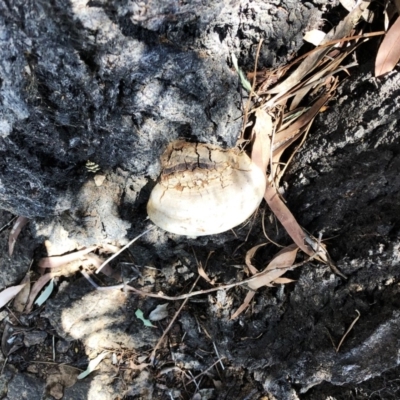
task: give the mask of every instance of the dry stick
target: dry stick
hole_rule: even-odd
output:
[[[2,227],[0,229],[0,233],[9,226],[11,225],[14,220],[18,218],[18,216],[13,217],[8,223],[7,223]]]
[[[186,383],[186,385],[190,384],[191,382],[196,380],[198,378],[206,373],[218,363],[225,357],[223,357],[219,359],[215,362],[209,367],[204,371],[199,374],[193,378],[193,379]]]
[[[34,364],[48,364],[52,365],[65,366],[69,368],[74,369],[81,372],[85,371],[81,369],[65,363],[52,362],[46,361],[28,361],[29,363]]]
[[[213,344],[214,349],[216,353],[216,354],[220,361],[220,363],[222,370],[225,370],[225,368],[222,362],[222,359],[219,354],[218,350],[214,341],[212,342]]]
[[[277,95],[269,100],[258,108],[269,108],[273,107],[290,98],[295,96],[297,94],[297,90],[301,88],[302,89],[311,88],[319,84],[324,82],[328,77],[333,76],[337,73],[343,70],[353,67],[358,66],[358,62],[353,62],[345,66],[339,68],[325,75],[321,78],[313,82],[311,82],[303,86],[299,86],[292,89],[284,95]],[[258,109],[253,109],[252,112],[254,112]]]
[[[377,32],[367,33],[365,34],[352,36],[344,38],[336,39],[320,45],[299,57],[291,63],[286,66],[285,68],[290,68],[294,65],[316,52],[320,50],[324,47],[328,47],[338,43],[354,40],[359,39],[367,38],[377,36],[385,35],[387,33],[384,31],[379,31]]]
[[[156,226],[153,226],[151,227],[133,239],[119,251],[109,258],[96,270],[96,274],[100,272],[104,266],[108,264],[109,262],[115,258],[126,249],[132,245],[136,240],[143,236],[147,233],[154,229],[155,229]]]
[[[278,180],[276,181],[275,182],[276,186],[279,186],[279,182],[283,176],[287,168],[295,155],[300,149],[303,145],[307,137],[311,127],[315,119],[315,117],[311,119],[311,120],[306,128],[305,132],[302,133],[302,139],[299,145],[297,146],[289,157],[289,158],[285,165],[279,173],[279,177],[275,177],[273,178]]]
[[[265,225],[265,221],[264,223],[265,217],[265,209],[263,210],[262,223],[262,227],[264,235],[269,242],[277,246],[278,247],[282,248],[285,247],[281,245],[269,238],[267,234],[266,235]]]
[[[182,303],[179,309],[178,310],[175,314],[168,326],[154,348],[150,356],[150,362],[153,366],[155,360],[156,352],[161,343],[164,339],[167,333],[168,333],[176,319],[185,305],[189,297],[187,297]],[[193,285],[189,293],[193,290],[200,278],[200,276],[198,276]]]
[[[8,356],[7,356],[4,361],[2,368],[0,372],[0,375],[4,374],[3,373],[8,360]]]
[[[358,315],[354,320],[346,332],[343,336],[339,344],[336,349],[336,352],[339,352],[339,350],[342,344],[349,333],[353,328],[355,324],[358,320],[360,317],[360,312],[358,310],[354,310],[356,311]]]
[[[112,286],[99,286],[90,276],[85,270],[80,270],[81,273],[96,290],[115,290],[124,289],[125,285],[123,284],[116,285]]]
[[[159,294],[152,293],[143,291],[135,288],[129,285],[125,285],[125,290],[132,291],[140,295],[172,301],[183,300],[188,298],[213,292],[220,290],[227,290],[237,286],[241,286],[251,282],[259,277],[259,275],[266,271],[261,271],[260,273],[253,276],[243,281],[225,285],[205,290],[202,290],[181,295],[177,296],[170,296]],[[310,257],[303,261],[299,263],[290,266],[286,266],[279,268],[275,268],[268,271],[271,271],[279,269],[283,269],[290,270],[302,266],[318,257],[319,253],[320,252],[316,251]]]
[[[248,113],[250,106],[251,98],[253,94],[257,96],[254,90],[255,88],[256,80],[256,76],[258,61],[259,54],[263,40],[262,38],[259,43],[256,55],[254,71],[254,76],[251,91],[249,94],[249,96],[248,100],[246,104],[245,111],[243,119],[243,126],[241,134],[241,138],[243,138],[245,129],[246,129],[247,119]]]

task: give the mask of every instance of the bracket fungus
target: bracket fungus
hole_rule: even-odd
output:
[[[259,205],[265,192],[266,180],[265,173],[253,163],[248,155],[236,148],[226,150],[216,145],[187,142],[183,140],[177,140],[169,144],[161,158],[162,170],[160,179],[152,191],[147,206],[148,217],[158,226],[171,233],[190,236],[197,236],[217,234],[228,230],[240,224],[250,217]]]

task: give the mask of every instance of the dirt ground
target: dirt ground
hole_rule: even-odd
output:
[[[326,111],[318,116],[306,142],[283,179],[282,194],[300,224],[316,237],[320,232],[332,258],[346,280],[323,264],[312,261],[286,274],[291,283],[258,290],[249,308],[236,319],[230,319],[248,293],[242,286],[190,297],[187,301],[145,297],[122,289],[98,290],[82,275],[82,264],[74,263],[75,269],[54,278],[55,288],[45,304],[20,313],[12,303],[0,311],[1,352],[0,399],[19,399],[243,399],[312,400],[327,399],[396,399],[400,397],[400,321],[399,317],[400,265],[400,177],[399,112],[400,75],[397,69],[383,79],[373,78],[374,58],[380,41],[374,38],[356,53],[359,65],[339,88]],[[260,36],[264,39],[259,62],[260,68],[285,64],[301,46],[304,31],[321,25],[324,18],[336,25],[345,11],[335,2],[258,1],[192,2],[157,1],[91,2],[61,0],[30,3],[14,0],[0,4],[0,39],[8,45],[0,47],[0,101],[0,289],[19,284],[29,270],[32,283],[40,278],[40,259],[95,245],[97,257],[106,258],[105,246],[121,246],[153,226],[146,214],[146,204],[160,172],[159,156],[170,141],[179,137],[233,147],[240,129],[244,93],[229,59],[231,51],[237,54],[243,69],[251,72]],[[280,249],[268,239],[285,246],[292,242],[263,202],[251,220],[224,234],[194,238],[170,234],[158,228],[149,231],[111,263],[105,274],[92,275],[97,285],[104,287],[127,283],[135,288],[172,297],[244,280],[249,274],[244,261],[249,249],[264,242],[252,262],[261,271]],[[31,219],[18,238],[13,255],[8,257],[8,240],[14,216],[25,216]],[[167,316],[147,326],[136,315],[140,309],[146,321],[157,306],[168,303]],[[76,378],[103,351],[108,352],[95,371],[83,379]],[[197,278],[200,263],[212,282]],[[86,168],[88,160],[98,165],[97,171]],[[298,263],[307,260],[299,253]]]

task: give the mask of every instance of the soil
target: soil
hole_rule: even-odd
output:
[[[326,111],[317,117],[312,132],[283,179],[284,199],[301,225],[315,236],[321,235],[334,262],[347,279],[335,274],[327,265],[311,261],[285,275],[294,282],[258,290],[250,307],[234,321],[230,318],[244,300],[247,291],[240,287],[193,296],[185,303],[141,296],[122,290],[97,290],[79,271],[55,278],[55,289],[45,303],[29,312],[18,312],[13,303],[0,311],[2,337],[0,397],[6,399],[321,399],[399,399],[400,287],[400,180],[399,109],[400,73],[396,70],[382,79],[373,78],[374,58],[380,42],[372,40],[357,53],[359,66],[339,89]],[[117,2],[65,0],[27,2],[20,0],[9,0],[0,4],[0,206],[0,289],[19,284],[29,270],[33,282],[39,278],[38,261],[43,257],[67,253],[86,246],[121,246],[153,225],[146,217],[146,202],[160,172],[159,158],[169,142],[178,138],[233,147],[242,125],[242,103],[247,99],[229,55],[235,53],[243,70],[252,72],[259,39],[264,39],[260,54],[259,69],[286,64],[300,48],[304,31],[322,26],[325,17],[335,26],[345,11],[335,2],[321,0],[305,3],[290,0],[264,1],[125,1]],[[263,235],[284,246],[292,242],[263,202],[253,218],[233,230],[217,235],[192,238],[170,234],[158,228],[149,231],[109,265],[108,273],[92,277],[103,287],[126,283],[142,290],[174,296],[219,285],[246,279],[245,255],[255,244],[268,243],[257,251],[253,264],[261,271],[279,250]],[[14,215],[31,219],[17,240],[13,256],[8,256],[8,240]],[[136,316],[139,309],[147,320],[154,308],[168,302],[168,316],[147,326]],[[98,368],[84,379],[76,379],[89,362],[104,351],[108,352]],[[196,282],[200,262],[213,284],[201,278]],[[157,345],[153,364],[148,360]],[[158,343],[171,322],[171,330]]]

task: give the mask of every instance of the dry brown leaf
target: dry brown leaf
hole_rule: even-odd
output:
[[[38,266],[43,269],[50,268],[57,268],[74,261],[81,259],[85,255],[95,250],[98,246],[92,246],[88,248],[61,256],[45,257],[39,260]]]
[[[256,290],[261,287],[269,284],[274,281],[281,276],[287,271],[291,269],[291,268],[294,263],[298,249],[298,245],[293,244],[288,246],[277,253],[277,254],[264,270],[260,273],[254,276],[254,279],[247,284],[248,287],[253,290]]]
[[[32,287],[29,297],[27,306],[26,307],[25,312],[28,313],[31,311],[35,299],[39,293],[43,288],[53,277],[58,276],[61,274],[58,272],[51,272],[46,274],[45,274],[38,279]]]
[[[119,252],[117,251],[120,251],[120,247],[118,246],[113,245],[109,244],[103,243],[99,249],[100,253],[110,253],[114,254]]]
[[[384,38],[379,48],[375,64],[375,76],[378,77],[383,75],[393,70],[400,58],[400,16],[391,27]]]
[[[245,262],[251,273],[252,274],[257,274],[259,271],[252,265],[251,261],[254,255],[259,248],[266,245],[268,243],[263,243],[253,247],[249,250],[247,252],[245,258]]]
[[[323,105],[328,101],[331,96],[331,90],[329,92],[319,98],[306,113],[303,114],[290,126],[288,128],[276,133],[274,138],[273,149],[274,153],[283,146],[287,148],[289,139],[290,141],[291,139],[293,143],[293,138],[297,138],[299,133],[300,129],[306,126],[317,114]]]
[[[12,286],[8,288],[7,288],[0,292],[0,309],[4,306],[11,300],[24,288],[26,284],[19,284],[21,285]]]
[[[252,161],[265,173],[269,162],[270,149],[271,143],[271,137],[273,129],[273,125],[271,116],[267,112],[262,109],[258,109],[255,114],[256,118],[255,125],[253,129],[253,133],[255,137],[252,150],[251,157]]]
[[[25,217],[19,216],[21,217],[18,217],[14,224],[9,236],[9,244],[8,242],[9,248],[9,255],[12,256],[14,249],[15,244],[18,237],[22,229],[29,221],[29,219]]]
[[[319,62],[330,50],[330,46],[321,46],[321,48],[316,50],[307,57],[303,61],[295,71],[284,81],[268,91],[268,93],[275,94],[277,95],[266,103],[268,108],[269,107],[276,103],[276,98],[286,93],[295,86],[307,75],[315,69]],[[361,1],[342,21],[327,34],[321,45],[328,43],[331,41],[344,38],[349,35],[352,30],[358,22],[362,14],[369,4],[369,1]]]
[[[28,300],[30,291],[30,275],[28,272],[21,282],[24,286],[21,290],[16,296],[14,300],[13,305],[14,309],[18,312],[23,312]]]
[[[198,266],[198,274],[209,283],[212,284],[214,284],[214,282],[209,278],[204,269],[201,263],[199,263]]]
[[[294,263],[298,249],[298,247],[293,244],[283,249],[279,252],[262,272],[255,275],[253,280],[246,285],[252,290],[249,290],[242,304],[231,317],[231,319],[237,318],[249,305],[254,296],[257,289],[263,286],[272,286],[271,282],[280,283],[288,283],[292,281],[291,279],[281,277],[285,272],[291,269]]]
[[[274,186],[268,185],[264,197],[266,201],[270,208],[277,218],[281,223],[289,235],[299,248],[309,255],[314,254],[311,248],[305,244],[307,239],[309,239],[308,236],[299,225],[293,215],[288,208],[284,203],[277,192],[276,188]]]
[[[316,86],[328,86],[329,78],[330,74],[337,69],[342,62],[356,47],[357,46],[353,46],[348,51],[344,51],[341,53],[336,54],[336,58],[335,58],[326,66],[320,71],[315,73],[312,77],[304,82],[304,87],[298,90],[292,101],[290,105],[290,110],[297,108],[301,101],[310,91],[315,90]],[[315,86],[310,85],[315,81]],[[325,81],[323,79],[326,75],[327,77]],[[333,58],[334,56],[328,55]]]
[[[278,284],[286,284],[290,283],[295,282],[295,280],[288,278],[284,277],[280,277],[276,279],[273,282],[273,283]]]
[[[134,370],[140,370],[140,371],[147,367],[151,365],[150,363],[142,363],[138,365],[136,365],[131,359],[130,361],[130,365],[129,367]]]
[[[92,265],[96,268],[96,269],[100,267],[104,261],[104,259],[99,256],[98,255],[93,253],[90,253],[85,255],[85,259]],[[102,272],[105,274],[104,269]]]
[[[248,291],[247,295],[246,295],[245,299],[242,304],[231,317],[231,321],[232,320],[238,317],[249,305],[255,294],[255,292],[253,291]]]

